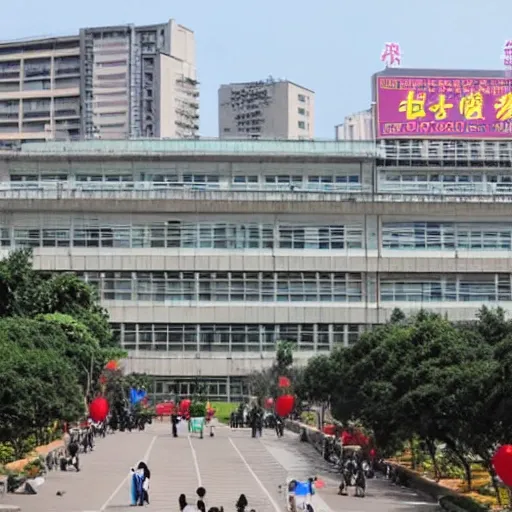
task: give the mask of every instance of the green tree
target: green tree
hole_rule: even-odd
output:
[[[51,349],[27,348],[20,344],[2,340],[0,344],[1,357],[0,361],[0,441],[9,442],[15,447],[16,456],[23,456],[22,449],[24,439],[33,434],[40,440],[42,431],[55,420],[74,420],[80,417],[84,412],[80,391],[74,370],[70,364],[56,351]]]

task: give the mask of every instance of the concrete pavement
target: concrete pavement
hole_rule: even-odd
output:
[[[317,475],[326,481],[326,487],[319,492],[316,501],[316,512],[367,512],[374,511],[433,512],[436,504],[429,503],[412,491],[391,486],[388,481],[375,479],[368,482],[367,498],[337,497],[338,478],[312,447],[299,441],[298,436],[287,432],[284,438],[278,440],[272,430],[265,432],[262,439],[251,439],[248,429],[233,431],[227,427],[219,426],[214,438],[183,435],[176,439],[171,437],[169,422],[156,422],[144,432],[118,433],[97,441],[97,450],[81,457],[82,472],[78,473],[57,471],[49,474],[38,495],[32,496],[6,495],[2,502],[6,504],[19,505],[24,512],[124,512],[129,510],[129,470],[141,460],[147,461],[152,473],[150,487],[151,502],[149,509],[155,512],[178,510],[178,495],[185,493],[191,503],[196,501],[195,490],[201,484],[207,489],[206,507],[223,505],[226,512],[231,512],[240,493],[245,493],[249,502],[249,511],[252,507],[258,512],[285,512],[285,496],[278,488],[290,477],[299,478]],[[63,497],[56,496],[57,490],[65,493]]]

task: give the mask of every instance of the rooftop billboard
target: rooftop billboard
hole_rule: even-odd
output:
[[[411,138],[512,139],[512,80],[501,78],[463,78],[423,77],[377,76],[376,91],[377,138]]]

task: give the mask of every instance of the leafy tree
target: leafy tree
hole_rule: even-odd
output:
[[[23,442],[29,435],[34,434],[38,437],[47,426],[56,420],[73,420],[84,413],[80,391],[73,367],[53,349],[28,348],[9,341],[1,340],[0,345],[1,356],[0,363],[0,441],[9,442],[14,446],[17,456],[23,456],[22,450]]]
[[[28,436],[37,435],[55,420],[78,419],[85,411],[85,396],[92,396],[98,388],[98,379],[106,362],[111,359],[117,359],[125,355],[115,344],[105,310],[100,306],[95,290],[72,274],[56,274],[37,271],[32,268],[32,256],[30,251],[14,251],[0,263],[0,348],[2,355],[0,366],[0,441],[9,440],[20,454]]]

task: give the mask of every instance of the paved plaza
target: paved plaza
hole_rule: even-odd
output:
[[[82,472],[51,472],[37,496],[5,495],[2,503],[21,506],[22,512],[123,512],[133,509],[129,506],[129,470],[141,460],[147,461],[152,473],[150,489],[151,503],[147,509],[156,512],[178,511],[178,495],[185,493],[191,503],[196,501],[195,490],[201,484],[207,489],[207,507],[224,505],[225,512],[234,512],[234,505],[240,493],[245,493],[249,502],[248,510],[253,508],[258,512],[285,512],[285,497],[278,488],[289,477],[301,478],[316,475],[325,480],[326,486],[316,496],[316,512],[368,512],[373,511],[432,512],[437,507],[412,491],[395,487],[383,479],[369,480],[366,499],[336,496],[338,481],[336,476],[311,446],[300,442],[297,435],[287,432],[283,439],[277,439],[273,431],[265,431],[262,439],[252,439],[247,429],[234,431],[224,426],[217,427],[214,438],[183,435],[176,439],[171,437],[169,421],[153,423],[145,432],[117,433],[98,440],[96,451],[81,457]],[[58,490],[65,494],[57,497]]]

